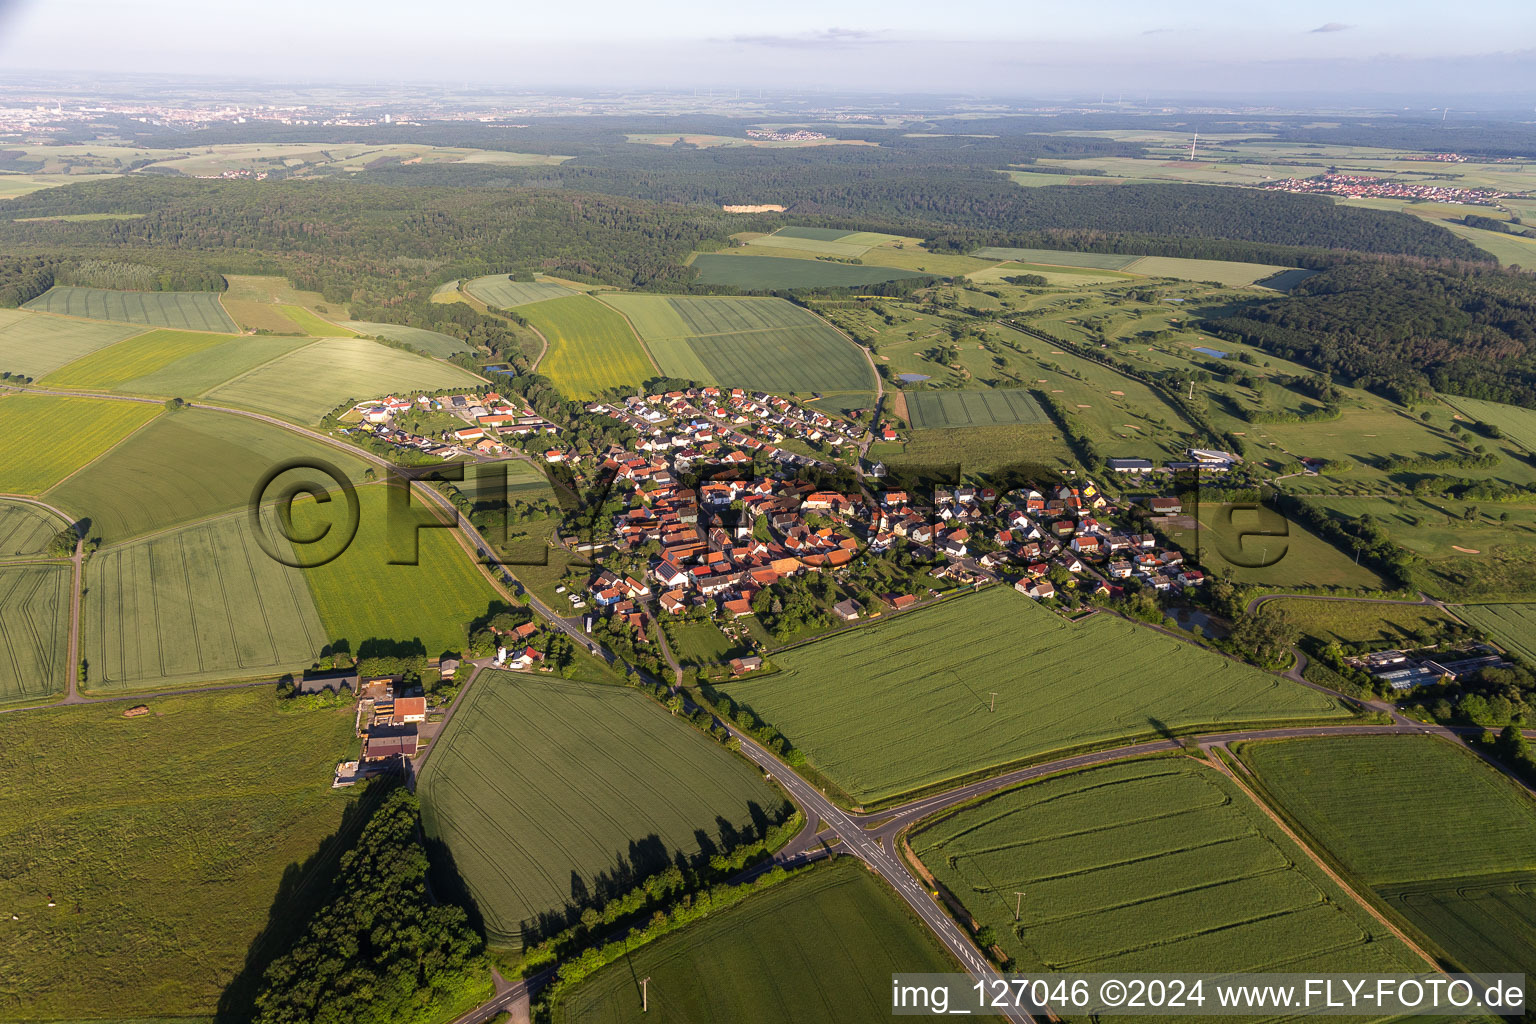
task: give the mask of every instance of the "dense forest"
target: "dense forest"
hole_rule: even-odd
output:
[[[484,944],[461,907],[434,903],[427,887],[428,857],[418,837],[420,814],[415,796],[399,788],[387,796],[365,826],[355,846],[342,856],[333,897],[313,915],[301,937],[267,968],[254,1008],[255,1024],[298,1024],[316,1021],[346,1021],[350,1024],[399,1024],[446,1019],[488,996],[489,965],[483,950]]]
[[[298,182],[210,181],[137,176],[40,192],[12,201],[7,211],[16,218],[102,212],[143,214],[140,218],[79,222],[53,220],[0,223],[0,246],[25,268],[0,274],[0,290],[36,282],[50,259],[109,259],[130,249],[135,263],[153,261],[168,272],[286,273],[297,286],[322,292],[330,301],[375,304],[424,295],[432,281],[532,268],[627,287],[683,286],[694,274],[681,264],[692,249],[717,247],[743,222],[717,210],[668,206],[623,198],[527,189],[510,192],[465,189],[397,188],[353,182]]]
[[[1214,333],[1250,341],[1282,356],[1337,375],[1402,401],[1415,401],[1433,390],[1536,407],[1536,277],[1484,267],[1426,266],[1400,261],[1357,261],[1333,267],[1299,284],[1288,296],[1250,306],[1239,315],[1207,320],[1206,327]]]

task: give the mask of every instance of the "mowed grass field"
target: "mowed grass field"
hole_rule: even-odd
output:
[[[1191,726],[1339,718],[1342,710],[1327,696],[1105,613],[1071,624],[1012,590],[998,587],[776,654],[772,660],[782,670],[773,676],[727,684],[723,689],[779,729],[817,769],[857,802],[871,803],[1039,755],[1112,739],[1138,737]],[[989,712],[990,691],[997,691],[996,710]]]
[[[125,720],[123,702],[9,715],[0,748],[6,767],[0,786],[8,811],[0,820],[0,849],[7,851],[0,877],[0,906],[5,906],[0,952],[7,982],[0,996],[0,1016],[13,1020],[212,1018],[222,991],[244,966],[249,947],[273,913],[287,913],[293,904],[274,906],[286,870],[308,859],[335,830],[352,798],[329,788],[333,765],[356,751],[350,710],[280,714],[273,694],[263,689],[150,701],[151,714]],[[111,770],[81,770],[110,752]]]
[[[919,858],[977,919],[990,926],[1020,971],[1103,972],[1404,972],[1428,967],[1339,889],[1234,785],[1214,769],[1186,759],[1165,758],[1108,765],[1031,783],[944,818],[912,837]]]
[[[551,282],[514,282],[508,275],[491,275],[473,279],[465,283],[464,290],[487,305],[496,308],[510,308],[557,298],[568,297],[579,293],[574,290]]]
[[[29,557],[44,554],[55,535],[69,524],[42,507],[25,502],[0,499],[0,559]]]
[[[1028,391],[1020,390],[959,391],[913,391],[905,395],[910,425],[915,429],[952,427],[991,426],[1011,424],[1050,424],[1050,420]]]
[[[432,391],[459,386],[472,387],[482,383],[478,377],[456,366],[359,338],[336,338],[322,340],[273,359],[207,392],[208,401],[264,412],[302,424],[314,424],[347,399],[361,400],[399,391]]]
[[[1411,643],[1410,634],[1420,631],[1436,634],[1453,621],[1452,617],[1433,606],[1369,602],[1327,601],[1281,598],[1264,601],[1260,607],[1263,614],[1279,613],[1298,626],[1303,635],[1320,644],[1338,642],[1346,644],[1365,643],[1393,646],[1406,642]]]
[[[1002,247],[984,247],[972,255],[984,259],[1056,266],[1077,267],[1104,270],[1125,270],[1131,264],[1144,257],[1132,255]]]
[[[1529,664],[1536,665],[1536,603],[1462,605],[1455,608],[1456,614],[1485,633],[1497,643],[1516,654]]]
[[[20,310],[0,309],[0,370],[22,374],[38,379],[58,368],[129,337],[143,330],[142,326],[93,322],[52,316]]]
[[[855,287],[924,276],[919,271],[880,266],[850,264],[758,254],[748,248],[740,255],[717,253],[699,254],[690,263],[699,270],[698,283],[733,287],[745,290],[775,291],[809,287]]]
[[[408,345],[429,355],[446,358],[471,349],[471,344],[442,333],[425,329],[392,324],[347,320],[341,324],[356,334],[371,335]]]
[[[956,966],[905,905],[874,876],[848,857],[807,872],[648,945],[592,975],[555,1006],[554,1019],[561,1024],[613,1024],[654,1021],[760,1024],[811,1020],[874,1024],[890,1019],[890,991],[882,981],[894,972],[953,972]],[[641,993],[635,979],[648,977],[649,1012],[642,1013]]]
[[[73,570],[67,563],[0,566],[0,704],[42,700],[63,691],[66,682],[68,637]]]
[[[231,332],[239,329],[220,304],[218,294],[213,292],[135,292],[71,286],[55,286],[48,291],[25,304],[24,308],[45,312],[91,319],[150,325],[175,329],[220,332]]]
[[[271,677],[308,666],[328,641],[303,574],[270,558],[259,545],[243,515],[232,515],[125,544],[104,547],[88,561],[83,602],[84,653],[88,668],[82,686],[91,691],[121,691],[217,680]]]
[[[1195,516],[1187,514],[1165,530],[1188,553],[1196,547],[1194,524],[1199,520],[1199,561],[1208,571],[1221,570],[1237,582],[1297,588],[1383,589],[1386,582],[1368,566],[1357,565],[1350,555],[1269,507],[1245,503],[1203,503]]]
[[[92,521],[90,535],[112,545],[142,534],[246,507],[258,482],[279,463],[296,458],[326,461],[355,483],[364,475],[363,463],[339,450],[249,417],[196,409],[181,409],[165,415],[123,442],[82,472],[48,491],[46,501]],[[309,472],[302,477],[329,484],[319,472]],[[296,481],[300,475],[284,475],[278,486]]]
[[[523,307],[519,312],[548,340],[548,350],[537,370],[551,380],[570,398],[590,398],[609,388],[629,389],[659,374],[640,341],[619,313],[589,295],[572,295],[533,303]]]
[[[1362,736],[1245,744],[1239,752],[1280,807],[1335,859],[1471,971],[1536,971],[1536,800],[1470,752],[1444,739],[1422,736]]]
[[[866,390],[874,386],[874,377],[862,352],[834,329],[803,308],[778,298],[682,297],[608,293],[601,300],[621,312],[645,342],[665,374],[706,384],[779,392]]]
[[[1516,442],[1528,452],[1536,452],[1536,410],[1501,403],[1446,395],[1442,395],[1443,399],[1459,414],[1458,419],[1465,421],[1479,421],[1497,426],[1506,437]],[[4,338],[4,333],[0,331],[0,338]]]
[[[86,465],[163,411],[153,404],[75,397],[16,394],[0,397],[0,436],[6,440],[0,447],[0,493],[37,495]]]
[[[486,614],[489,604],[503,600],[447,528],[425,528],[418,531],[419,547],[412,551],[410,521],[398,518],[394,532],[400,546],[393,547],[384,485],[359,487],[360,519],[355,539],[341,555],[318,567],[302,569],[329,640],[347,639],[356,653],[367,640],[419,641],[430,657],[463,650],[466,623]],[[305,498],[294,505],[294,518],[301,535],[313,535],[327,521],[340,531],[345,507],[336,501],[324,508]],[[423,499],[413,495],[411,508],[418,516],[429,517]],[[392,557],[404,560],[414,557],[417,564],[389,564]]]
[[[48,386],[100,390],[113,390],[126,381],[156,373],[176,362],[233,340],[233,336],[200,332],[153,330],[95,352],[48,375],[42,382]]]
[[[631,688],[568,681],[545,675],[494,672],[481,675],[426,764],[419,786],[427,835],[445,842],[483,917],[492,943],[520,948],[525,927],[543,915],[582,906],[602,891],[604,875],[632,871],[640,877],[670,865],[675,855],[696,856],[709,844],[725,843],[728,830],[752,830],[755,821],[777,820],[784,801],[753,768]]]
[[[1123,268],[1125,272],[1154,277],[1162,277],[1193,281],[1212,282],[1232,287],[1247,286],[1278,278],[1288,287],[1300,279],[1297,274],[1298,268],[1244,262],[1152,256],[1144,256]]]

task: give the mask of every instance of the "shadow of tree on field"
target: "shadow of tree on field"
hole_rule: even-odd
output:
[[[329,899],[338,881],[339,862],[342,854],[354,846],[363,828],[398,782],[380,778],[366,786],[359,797],[345,808],[340,825],[303,863],[290,863],[285,870],[268,913],[266,924],[248,948],[244,965],[221,993],[214,1015],[214,1024],[243,1024],[253,1016],[253,1004],[268,966],[299,938],[314,913]]]

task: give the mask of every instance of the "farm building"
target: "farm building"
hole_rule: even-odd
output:
[[[1117,473],[1143,473],[1150,472],[1154,467],[1150,459],[1138,458],[1112,458],[1107,460],[1107,464],[1110,470]]]

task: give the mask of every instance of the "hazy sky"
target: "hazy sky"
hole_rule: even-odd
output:
[[[1531,0],[1280,0],[1095,0],[1085,3],[968,0],[964,4],[911,0],[784,0],[754,4],[674,0],[584,0],[580,4],[512,0],[260,0],[242,5],[211,0],[0,0],[0,68],[198,73],[308,80],[456,80],[513,86],[793,87],[1059,95],[1071,92],[1194,93],[1342,90],[1369,93],[1509,92],[1522,106],[1536,107],[1536,3]]]

